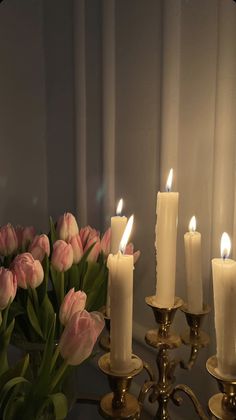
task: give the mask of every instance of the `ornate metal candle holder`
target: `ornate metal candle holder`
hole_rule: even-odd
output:
[[[170,419],[168,409],[168,405],[170,400],[179,406],[182,401],[176,394],[180,391],[184,392],[191,400],[197,413],[201,419],[207,420],[208,418],[205,414],[198,400],[191,389],[186,385],[181,385],[174,386],[174,372],[177,365],[190,369],[195,362],[199,349],[207,345],[208,341],[207,337],[200,329],[200,325],[203,317],[209,312],[209,308],[205,308],[200,314],[190,314],[180,298],[176,296],[174,306],[169,308],[161,308],[156,306],[155,301],[155,296],[150,296],[145,299],[148,306],[152,308],[156,320],[159,326],[159,330],[151,330],[147,332],[145,339],[148,344],[153,347],[158,349],[157,360],[157,365],[159,377],[157,382],[150,381],[145,383],[140,393],[139,399],[141,404],[145,396],[151,391],[149,402],[158,402],[158,408],[155,419],[166,420]],[[177,348],[181,345],[181,340],[180,336],[171,332],[170,327],[173,321],[177,309],[182,307],[185,314],[191,331],[183,335],[183,342],[192,347],[190,359],[187,365],[182,362],[169,358],[169,350]]]
[[[218,419],[229,420],[236,420],[236,379],[231,379],[225,378],[218,372],[217,367],[217,360],[216,356],[211,356],[207,361],[206,366],[209,373],[213,377],[217,380],[218,386],[221,392],[212,396],[209,401],[209,408],[214,417]]]
[[[201,329],[202,324],[205,317],[210,311],[211,309],[209,305],[204,305],[203,310],[197,313],[191,313],[188,308],[186,303],[181,307],[181,311],[185,314],[186,319],[189,329],[182,334],[181,335],[181,339],[184,344],[191,347],[190,357],[187,364],[183,361],[180,362],[181,367],[185,369],[191,370],[196,361],[200,349],[206,347],[209,343],[210,339],[208,335],[203,331]]]
[[[132,371],[125,375],[112,372],[110,365],[110,353],[106,353],[99,359],[98,364],[102,372],[106,374],[108,378],[110,387],[112,391],[111,393],[107,394],[101,399],[100,403],[100,407],[99,411],[103,418],[108,419],[127,419],[134,420],[140,418],[140,407],[139,402],[136,397],[135,397],[128,392],[132,381],[133,377],[140,373],[143,369],[143,362],[137,356],[133,355],[133,358],[137,365]]]

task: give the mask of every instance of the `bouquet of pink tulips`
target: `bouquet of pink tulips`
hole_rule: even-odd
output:
[[[79,229],[74,216],[70,213],[64,213],[55,224],[50,219],[50,234],[35,235],[34,227],[23,228],[19,227],[15,228],[9,224],[0,228],[0,257],[5,276],[9,279],[8,284],[17,284],[16,294],[10,309],[10,317],[15,318],[14,335],[15,341],[45,342],[56,312],[56,322],[55,331],[58,336],[62,329],[58,315],[60,306],[66,293],[71,289],[84,291],[87,295],[86,308],[89,312],[100,308],[105,304],[107,285],[107,274],[106,260],[110,246],[110,228],[101,238],[99,232],[89,226]],[[1,292],[2,277],[0,273],[0,299],[2,294],[5,298],[9,298],[10,291]]]
[[[15,228],[9,224],[0,228],[0,378],[0,418],[9,420],[23,418],[28,420],[49,418],[61,419],[65,418],[68,410],[66,397],[61,386],[70,366],[78,365],[90,355],[97,338],[104,325],[103,315],[97,311],[106,301],[107,277],[106,259],[109,252],[110,242],[110,229],[101,237],[97,231],[89,226],[79,230],[76,220],[72,214],[66,212],[55,225],[51,220],[49,234],[36,235],[33,227]],[[13,368],[8,365],[8,346],[11,340],[15,343],[41,343],[41,357],[37,372],[32,371],[29,354]]]

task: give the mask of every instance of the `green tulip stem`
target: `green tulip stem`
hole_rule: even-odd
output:
[[[31,292],[34,306],[37,316],[38,316],[39,308],[39,304],[37,292],[35,288],[31,288]]]
[[[64,289],[64,272],[61,272],[61,280],[60,287],[61,285],[60,292],[60,305],[62,304],[64,297],[65,292]]]
[[[50,372],[52,372],[58,357],[60,352],[59,349],[59,347],[58,344],[53,355],[51,365]]]
[[[57,385],[63,376],[68,366],[69,366],[66,360],[64,360],[62,364],[57,371],[52,380],[51,385],[49,390],[49,394],[53,392],[54,389]]]

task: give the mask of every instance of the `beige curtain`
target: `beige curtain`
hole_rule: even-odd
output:
[[[84,123],[93,124],[93,116],[86,114],[86,100],[92,101],[87,86],[94,69],[89,68],[86,56],[85,39],[88,34],[88,21],[91,17],[92,4],[97,7],[102,30],[100,34],[100,60],[96,62],[101,69],[100,81],[102,86],[100,102],[101,106],[101,132],[92,140],[102,148],[101,182],[103,213],[102,219],[108,225],[110,215],[114,213],[116,201],[122,196],[125,201],[125,214],[135,214],[135,225],[133,239],[136,248],[141,249],[142,255],[135,271],[134,306],[134,336],[138,342],[143,342],[143,333],[154,324],[152,316],[143,299],[155,291],[155,271],[154,238],[156,192],[163,189],[170,168],[174,167],[174,190],[180,193],[177,254],[176,294],[185,298],[185,274],[183,240],[190,219],[193,214],[197,216],[198,230],[202,233],[204,297],[206,302],[212,304],[211,258],[219,255],[220,235],[226,230],[232,238],[234,255],[236,255],[235,210],[235,193],[236,85],[236,4],[231,0],[127,0],[103,0],[103,2],[75,0],[76,16],[75,59],[77,88],[76,92],[77,128],[78,191],[84,191],[82,204],[78,199],[77,214],[83,214],[84,220],[88,219],[91,202],[83,200],[90,188],[88,172],[84,167],[90,158],[86,151],[89,141]],[[205,327],[211,335],[212,343],[208,349],[203,350],[198,363],[201,369],[194,370],[192,374],[178,373],[177,380],[187,383],[194,388],[202,401],[206,403],[214,385],[205,370],[205,362],[208,356],[215,353],[213,317],[209,317]],[[178,314],[175,328],[179,331],[186,327],[183,315]],[[178,418],[190,418],[191,408],[187,407]],[[187,358],[187,353],[181,348],[181,355]],[[203,380],[207,387],[201,386]]]

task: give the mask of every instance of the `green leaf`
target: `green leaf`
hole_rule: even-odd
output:
[[[88,269],[84,278],[84,287],[83,289],[87,295],[86,308],[88,311],[92,311],[100,309],[104,305],[106,301],[107,288],[108,272],[107,268],[103,265],[100,267],[98,263],[90,262],[88,264]]]
[[[41,330],[42,330],[45,339],[47,337],[50,329],[54,320],[55,315],[53,307],[51,302],[47,294],[46,294],[42,303],[39,309],[40,319]]]
[[[23,418],[22,411],[24,403],[24,397],[22,396],[16,396],[15,393],[12,393],[9,398],[5,407],[3,415],[3,420],[17,420],[21,418]]]
[[[3,386],[3,385],[11,379],[18,376],[19,378],[19,376],[23,377],[25,374],[28,368],[29,364],[29,355],[27,354],[23,359],[18,362],[17,363],[15,366],[9,369],[0,376],[0,390]]]
[[[61,273],[56,271],[51,265],[50,270],[52,283],[56,296],[57,300],[57,304],[58,308],[57,307],[58,311],[60,306],[61,286],[61,281],[60,283],[61,278],[60,275]]]
[[[50,368],[54,350],[55,344],[55,317],[54,317],[47,339],[44,350],[43,355],[43,357],[39,371],[38,379],[37,384],[37,391],[41,397],[42,396],[43,396],[49,385],[50,375]]]
[[[67,400],[66,396],[62,393],[54,393],[56,394],[49,395],[49,399],[50,399],[52,403],[54,408],[54,412],[55,418],[57,420],[62,420],[66,418],[68,411],[68,407]]]
[[[44,274],[44,278],[42,283],[37,287],[37,292],[40,305],[44,299],[46,294],[47,294],[48,287],[49,269],[49,259],[46,253],[44,259],[42,263]]]
[[[1,332],[0,337],[0,375],[1,375],[6,371],[8,370],[8,363],[7,354],[7,350],[10,340],[11,336],[14,326],[15,321],[14,318],[5,331]]]
[[[30,297],[28,295],[27,306],[27,312],[29,320],[32,326],[37,333],[42,339],[44,338],[43,335],[38,319],[31,301]]]
[[[76,291],[79,290],[79,282],[80,284],[79,277],[79,268],[77,264],[73,264],[71,267],[65,274],[67,274],[67,282],[66,291],[68,292],[71,288],[75,288]]]
[[[21,384],[29,384],[29,381],[22,377],[17,377],[10,379],[4,386],[1,391],[0,398],[0,408],[3,405],[7,396],[10,391],[12,392],[12,390],[16,385]]]

